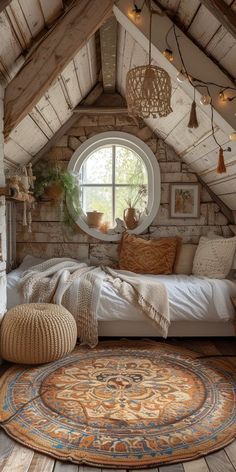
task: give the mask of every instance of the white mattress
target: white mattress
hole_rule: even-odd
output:
[[[166,276],[160,275],[146,275],[143,277],[154,279],[164,283],[167,287],[170,307],[170,317],[171,321],[192,321],[225,322],[233,319],[235,311],[230,297],[236,297],[236,283],[229,280],[210,279],[203,277],[188,276],[182,275],[170,275]],[[110,283],[103,281],[97,315],[99,321],[131,321],[135,322],[147,320],[146,315],[137,307],[124,300]],[[18,304],[23,303],[22,297],[18,291],[18,282],[24,270],[30,266],[23,263],[20,267],[7,275],[7,305],[8,309]],[[35,264],[35,258],[34,261],[31,265]]]

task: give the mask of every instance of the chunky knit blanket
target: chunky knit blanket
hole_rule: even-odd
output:
[[[54,303],[63,305],[67,310],[71,312],[75,319],[77,324],[78,335],[82,344],[87,344],[93,348],[98,342],[98,333],[97,310],[102,282],[105,277],[119,292],[126,300],[141,307],[143,311],[151,320],[157,324],[162,335],[166,337],[168,332],[168,328],[170,323],[169,316],[169,308],[167,291],[164,285],[153,280],[148,280],[139,275],[126,271],[116,271],[107,267],[90,267],[83,263],[79,263],[75,260],[66,258],[54,258],[37,265],[24,272],[18,288],[21,289],[26,303]]]
[[[54,303],[63,305],[76,319],[78,335],[82,344],[87,344],[92,347],[96,346],[98,339],[98,331],[96,310],[99,298],[103,272],[99,268],[93,267],[89,267],[84,263],[79,263],[73,259],[63,258],[54,258],[32,267],[24,273],[19,285],[20,290],[22,290],[23,296],[26,303]]]

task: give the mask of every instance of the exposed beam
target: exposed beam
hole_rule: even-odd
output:
[[[32,158],[31,162],[33,165],[48,152],[49,152],[52,147],[56,145],[56,144],[63,136],[79,119],[78,115],[75,113],[67,120],[65,124],[61,126],[61,127],[53,136],[41,150]],[[101,84],[99,82],[87,96],[83,101],[84,106],[89,106],[93,105],[103,92],[103,88]]]
[[[101,26],[100,31],[101,58],[102,64],[102,69],[103,83],[104,91],[112,93],[115,92],[116,84],[116,62],[117,40],[117,21],[115,17],[111,16],[106,22],[106,23]]]
[[[110,114],[115,114],[113,115],[120,114],[128,114],[128,110],[127,107],[103,107],[89,106],[91,107],[85,106],[78,106],[72,111],[77,114],[89,115]]]
[[[207,191],[211,197],[214,202],[218,205],[222,213],[223,213],[230,223],[234,224],[234,215],[232,210],[228,208],[226,204],[215,194],[203,179],[199,176],[197,176],[199,181],[201,184]]]
[[[201,2],[217,19],[227,30],[229,32],[236,38],[236,13],[222,0],[201,0]]]
[[[11,0],[0,0],[0,14],[11,2]]]
[[[38,44],[33,53],[16,76],[9,84],[6,89],[5,96],[5,128],[4,133],[6,138],[10,133],[35,105],[65,67],[75,55],[86,43],[108,17],[111,13],[114,0],[75,0],[71,8],[64,13],[59,19],[55,27],[49,30],[48,35]]]

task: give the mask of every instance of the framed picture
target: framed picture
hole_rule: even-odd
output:
[[[198,218],[200,215],[200,185],[197,183],[174,183],[170,185],[170,218]]]

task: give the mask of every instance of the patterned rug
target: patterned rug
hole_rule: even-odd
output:
[[[197,359],[196,353],[162,343],[147,341],[128,341],[103,342],[95,349],[79,347],[69,356],[56,362],[42,366],[31,367],[19,366],[11,367],[0,380],[0,417],[1,425],[10,436],[25,445],[59,459],[102,467],[131,468],[153,467],[162,464],[190,460],[218,449],[232,441],[236,434],[235,373],[225,361]]]

